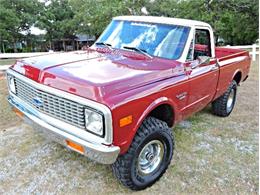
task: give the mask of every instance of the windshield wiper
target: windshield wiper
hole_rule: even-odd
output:
[[[99,45],[103,45],[109,48],[110,49],[112,49],[112,45],[108,43],[102,42],[97,42],[94,44]]]
[[[149,54],[148,54],[146,50],[137,48],[138,47],[134,47],[124,46],[123,48],[136,51],[143,54],[144,55],[148,56],[150,58],[154,58]]]

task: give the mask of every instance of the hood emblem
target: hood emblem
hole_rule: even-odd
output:
[[[33,105],[37,107],[42,107],[43,105],[43,101],[38,97],[34,97],[33,100]]]

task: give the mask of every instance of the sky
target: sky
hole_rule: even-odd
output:
[[[32,26],[30,29],[30,34],[37,35],[44,34],[42,35],[46,34],[46,31],[44,30],[42,30],[36,27]],[[26,35],[28,34],[28,31],[22,31],[21,34]]]

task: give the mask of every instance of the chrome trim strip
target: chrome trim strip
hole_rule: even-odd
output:
[[[15,95],[15,98],[22,104],[26,104],[28,108],[29,107],[31,111],[37,112],[38,116],[43,120],[48,123],[66,131],[78,137],[88,141],[89,140],[93,140],[97,143],[110,144],[112,144],[113,139],[112,116],[110,109],[106,106],[104,105],[82,97],[78,96],[47,86],[38,83],[10,69],[8,69],[6,73],[12,75],[25,82],[40,90],[45,91],[52,94],[77,102],[81,104],[100,111],[104,114],[105,122],[105,137],[103,138],[97,136],[77,127],[71,125],[62,121],[48,116],[36,110],[17,97]],[[8,92],[13,96],[14,96],[10,91]]]
[[[210,96],[211,95],[207,95],[199,99],[194,102],[193,102],[190,104],[186,106],[181,109],[182,112],[187,109],[196,104],[197,104]]]
[[[218,69],[216,64],[211,64],[213,65],[209,65],[200,67],[200,66],[194,69],[192,69],[192,71],[190,75],[190,78],[192,78],[206,73],[217,70]]]
[[[246,58],[248,57],[246,56],[239,56],[237,57],[225,60],[223,60],[219,62],[218,63],[220,67],[233,63],[241,61],[245,59]]]
[[[8,98],[10,105],[16,108],[26,115],[23,118],[25,122],[32,126],[36,130],[40,131],[44,134],[46,138],[49,138],[77,152],[79,152],[72,148],[67,145],[66,140],[69,140],[74,142],[83,146],[85,150],[82,154],[90,158],[91,159],[103,164],[111,164],[115,162],[120,152],[120,148],[118,146],[114,146],[112,145],[108,146],[101,144],[84,140],[67,132],[62,129],[57,128],[41,119],[37,114],[39,114],[38,112],[34,113],[35,110],[30,110],[30,106],[28,108],[26,104],[21,104],[17,101],[20,101],[14,97],[10,96]]]

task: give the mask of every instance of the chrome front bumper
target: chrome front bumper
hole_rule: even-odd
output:
[[[83,155],[84,155],[93,160],[103,164],[111,164],[115,162],[120,152],[120,148],[117,146],[109,146],[98,143],[88,141],[69,133],[65,130],[58,128],[51,124],[39,118],[40,114],[27,104],[22,102],[16,97],[10,95],[8,98],[10,105],[20,111],[24,114],[23,118],[26,123],[34,127],[34,129],[38,130],[44,133],[45,136],[73,150],[75,150],[67,145],[66,140],[71,141],[84,147],[84,151]]]

